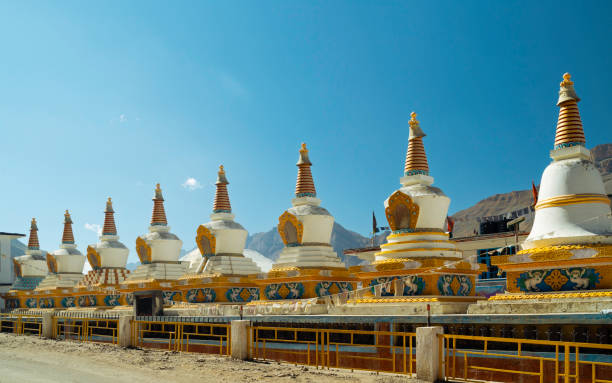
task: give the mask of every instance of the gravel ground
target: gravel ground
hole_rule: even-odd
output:
[[[323,370],[310,367],[276,363],[234,361],[228,358],[205,354],[183,353],[145,349],[123,349],[112,345],[41,339],[34,336],[17,336],[0,332],[0,383],[25,382],[48,382],[127,383],[176,382],[180,383],[207,382],[315,382],[319,383],[336,382],[391,383],[416,383],[420,381],[399,376],[366,372],[351,372],[347,370]]]

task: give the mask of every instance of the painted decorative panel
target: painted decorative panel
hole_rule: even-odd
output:
[[[210,288],[203,288],[199,289],[191,289],[187,291],[185,296],[187,301],[191,303],[206,303],[215,302],[216,298],[216,293],[214,289]]]
[[[287,283],[271,284],[266,286],[264,293],[267,299],[271,300],[288,299],[300,299],[304,294],[304,285],[299,282],[289,282]]]
[[[60,303],[62,307],[66,308],[75,307],[75,302],[76,298],[73,296],[69,296],[61,299]]]
[[[573,268],[542,270],[531,270],[520,274],[515,281],[517,287],[524,292],[570,291],[579,290],[587,290],[594,289],[601,280],[601,275],[593,268],[575,267]]]
[[[54,299],[52,298],[40,298],[38,303],[38,307],[41,308],[52,308],[55,306],[54,303]]]
[[[106,295],[104,298],[104,304],[107,306],[118,306],[120,305],[120,301],[121,295],[119,294],[113,294],[109,295]]]
[[[441,275],[438,280],[437,286],[439,294],[446,296],[469,296],[473,289],[473,285],[470,277],[463,275]]]
[[[97,300],[96,296],[92,295],[83,295],[78,297],[77,302],[78,306],[81,307],[92,307],[97,305]]]
[[[400,276],[382,277],[376,278],[370,281],[370,286],[372,286],[372,291],[374,294],[374,288],[373,286],[381,284],[381,296],[395,296],[393,289],[394,282],[392,282],[396,279],[403,279],[403,288],[402,295],[405,296],[421,295],[422,294],[426,284],[423,278],[415,275],[411,275],[409,276]],[[384,285],[388,282],[391,282],[389,285]]]
[[[227,290],[225,296],[227,301],[239,303],[240,302],[248,302],[259,299],[259,288],[248,288],[234,287],[236,288],[231,288]]]
[[[28,298],[27,300],[26,298],[25,304],[27,308],[36,308],[37,306],[37,300],[34,298]]]
[[[19,308],[20,304],[20,303],[19,299],[7,299],[5,303],[5,304],[8,309],[14,309]]]
[[[317,296],[322,297],[322,296],[338,294],[339,293],[352,291],[353,288],[351,282],[339,282],[327,281],[323,281],[318,283],[315,287],[315,292]]]
[[[180,292],[176,291],[163,291],[162,293],[163,295],[164,305],[170,305],[174,303],[172,302],[179,301],[180,301],[181,296]]]

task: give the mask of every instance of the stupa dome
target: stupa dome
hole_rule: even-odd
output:
[[[142,264],[160,262],[178,262],[182,245],[182,241],[174,234],[170,232],[170,227],[168,226],[164,207],[164,200],[160,184],[157,183],[153,200],[154,204],[149,232],[138,237],[136,243],[136,248]]]
[[[248,234],[247,230],[241,225],[233,220],[235,216],[232,212],[227,185],[229,184],[222,164],[219,168],[212,214],[210,215],[211,221],[200,226],[197,231],[196,242],[203,258],[200,265],[196,271],[210,274],[233,275],[243,275],[256,274],[261,271],[252,260],[243,256],[245,244]]]
[[[88,259],[93,268],[125,268],[127,260],[129,254],[129,250],[123,243],[119,242],[119,235],[118,237],[114,217],[114,212],[111,198],[109,197],[106,204],[104,224],[100,240],[97,244],[88,246]]]
[[[54,271],[57,273],[73,273],[78,274],[82,273],[85,260],[85,258],[82,253],[78,250],[74,240],[74,237],[72,227],[72,219],[67,209],[64,216],[64,229],[60,248],[49,254],[53,257],[51,258],[47,256],[49,264],[49,259],[54,259],[56,268]]]

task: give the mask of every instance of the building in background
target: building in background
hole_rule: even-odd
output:
[[[8,291],[15,279],[15,276],[13,268],[13,258],[16,256],[22,255],[22,253],[13,253],[13,240],[26,236],[24,234],[3,232],[0,232],[0,293],[4,293]],[[0,309],[5,309],[4,300],[0,298]]]

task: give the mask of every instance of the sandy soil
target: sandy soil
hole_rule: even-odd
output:
[[[310,367],[276,363],[250,362],[235,361],[230,359],[206,354],[182,353],[144,349],[124,349],[111,345],[40,339],[33,336],[17,336],[0,332],[0,383],[25,382],[62,382],[113,383],[190,382],[315,382],[319,383],[336,382],[390,383],[408,382],[413,383],[419,382],[401,376],[363,372],[351,372],[347,370],[323,370]]]

